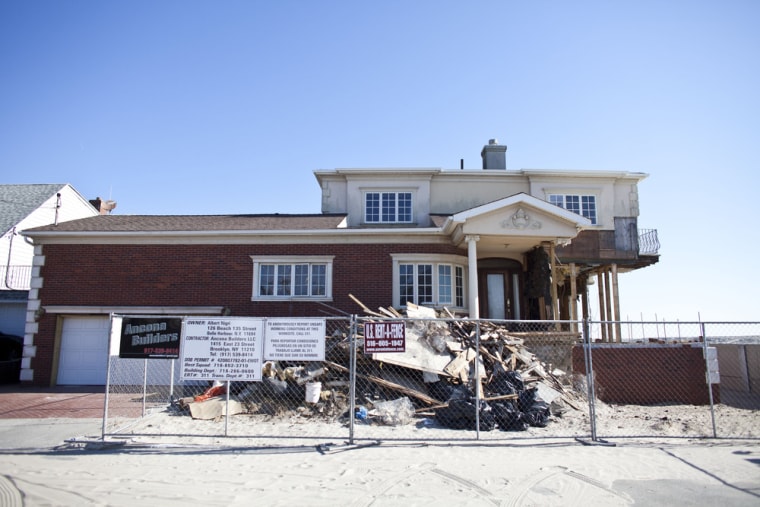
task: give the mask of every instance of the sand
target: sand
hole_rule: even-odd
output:
[[[393,426],[356,422],[352,442],[345,422],[320,420],[315,412],[302,411],[278,418],[242,414],[213,420],[197,420],[162,409],[140,420],[110,420],[109,425],[121,424],[121,431],[100,440],[101,421],[52,419],[0,421],[0,435],[4,450],[0,455],[0,504],[5,506],[72,505],[154,506],[195,505],[423,506],[626,505],[757,505],[760,501],[760,439],[758,412],[719,405],[715,412],[719,430],[743,439],[691,437],[712,430],[710,407],[673,406],[645,407],[597,405],[598,426],[609,439],[589,440],[588,413],[574,410],[552,419],[545,428],[531,428],[524,432],[482,431],[478,441],[474,432],[442,428],[429,418],[416,418],[405,425]],[[44,447],[42,438],[62,445]]]

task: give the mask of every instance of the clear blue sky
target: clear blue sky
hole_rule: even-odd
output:
[[[312,171],[340,167],[458,167],[461,158],[469,169],[480,167],[479,149],[492,137],[509,146],[507,168],[621,170],[651,174],[640,186],[640,228],[658,228],[662,254],[659,265],[620,276],[623,315],[638,320],[760,320],[758,307],[760,238],[756,200],[760,184],[760,1],[696,1],[341,1],[5,1],[0,3],[0,183],[69,182],[85,196],[116,199],[118,214],[319,213],[321,195]]]

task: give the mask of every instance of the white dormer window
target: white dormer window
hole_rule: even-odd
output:
[[[365,192],[365,223],[412,223],[412,192],[387,192]]]
[[[570,211],[589,219],[593,225],[597,225],[597,218],[596,199],[594,195],[555,194],[549,194],[549,202]]]

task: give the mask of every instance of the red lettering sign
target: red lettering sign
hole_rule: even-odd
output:
[[[405,322],[384,322],[364,322],[364,350],[365,354],[370,354],[388,352],[405,352]]]

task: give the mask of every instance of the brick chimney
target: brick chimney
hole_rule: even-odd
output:
[[[483,169],[495,169],[506,170],[506,156],[507,146],[503,145],[499,145],[497,139],[490,139],[487,146],[486,144],[481,151],[481,155],[483,162]]]
[[[90,204],[96,209],[98,210],[101,215],[111,214],[110,213],[116,206],[117,202],[110,200],[104,201],[99,197],[93,200],[89,200]]]

